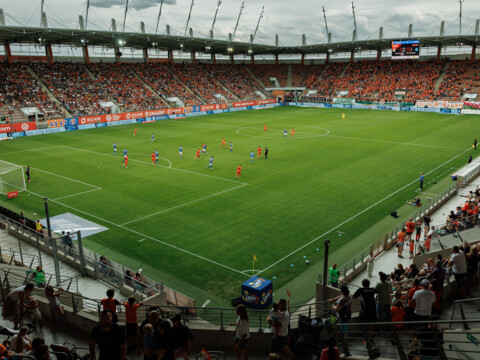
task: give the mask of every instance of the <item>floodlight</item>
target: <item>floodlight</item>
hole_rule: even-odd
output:
[[[233,47],[229,47],[228,50],[228,52],[233,52],[234,48],[233,50]]]

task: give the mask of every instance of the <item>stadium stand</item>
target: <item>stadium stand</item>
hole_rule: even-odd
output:
[[[271,87],[276,85],[271,82],[270,78],[276,78],[281,88],[282,87],[286,87],[288,79],[288,65],[284,64],[277,65],[269,64],[257,64],[253,65],[246,65],[259,80],[263,83],[264,87]]]
[[[0,92],[0,114],[5,116],[14,122],[22,122],[26,120],[26,116],[20,110],[21,108],[30,107],[37,107],[44,115],[44,119],[52,119],[64,117],[65,115],[59,107],[48,95],[42,88],[40,84],[32,77],[28,70],[28,66],[32,64],[18,62],[11,65],[4,63],[0,63],[0,71],[3,75],[0,79],[0,88],[4,89]]]

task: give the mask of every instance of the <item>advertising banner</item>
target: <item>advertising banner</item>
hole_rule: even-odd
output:
[[[459,102],[439,101],[417,101],[415,105],[417,107],[427,107],[432,108],[430,107],[437,108],[449,108],[453,109],[462,108],[463,106],[463,102]]]
[[[78,125],[78,118],[76,117],[72,117],[74,118],[65,118],[66,122],[65,126],[74,126]]]
[[[254,100],[252,101],[235,102],[231,105],[235,108],[251,106],[258,105],[259,103],[259,101],[258,100]],[[202,110],[203,112],[203,109]]]
[[[48,128],[54,128],[63,127],[67,125],[68,123],[68,119],[54,119],[52,120],[47,120],[47,124]]]
[[[11,191],[13,192],[8,192],[7,194],[7,198],[11,198],[19,196],[18,195],[18,191]]]
[[[204,105],[200,106],[200,111],[211,111],[216,110],[225,109],[229,106],[227,104],[223,103],[221,104]]]
[[[14,131],[20,131],[35,130],[37,129],[36,122],[32,121],[34,122],[16,123],[14,123],[13,126]]]
[[[471,109],[480,109],[480,102],[466,101],[465,100],[464,107],[464,108]]]
[[[95,116],[91,116],[79,117],[78,122],[79,125],[94,124],[95,124],[98,122],[105,122],[106,120],[106,116],[108,115],[99,115]]]
[[[241,287],[242,293],[242,298],[244,305],[250,308],[257,309],[261,309],[267,306],[272,302],[273,294],[273,283],[269,280],[268,280],[254,276],[248,280],[243,283]]]
[[[277,100],[275,99],[261,99],[263,100],[259,100],[258,104],[260,105],[273,104],[277,103]]]
[[[87,129],[91,129],[96,127],[95,124],[96,123],[91,123],[93,124],[78,125],[78,129],[80,130]],[[70,131],[69,127],[68,129],[67,127],[67,131]]]
[[[0,133],[5,133],[12,132],[11,125],[9,124],[3,124],[1,125],[0,126]]]

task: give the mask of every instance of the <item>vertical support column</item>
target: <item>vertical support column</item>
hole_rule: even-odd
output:
[[[437,49],[437,53],[436,60],[440,60],[441,56],[441,51],[442,47],[440,44]]]
[[[114,46],[114,52],[115,62],[119,62],[120,61],[121,53],[119,50],[118,44],[117,41],[115,41]],[[116,27],[116,23],[115,19],[112,18],[111,20],[111,24],[112,32],[116,32],[117,31]]]
[[[301,57],[301,64],[303,67],[304,63],[305,54],[302,54]]]
[[[48,58],[48,63],[49,65],[53,65],[54,62],[52,48],[50,44],[46,44],[48,45],[45,45],[47,60]]]
[[[480,30],[480,19],[478,19],[476,20],[475,31],[475,35],[478,35]],[[471,61],[473,62],[475,59],[475,54],[477,45],[476,44],[472,46]]]
[[[232,53],[231,55],[229,55],[230,60],[230,64],[233,65],[234,65],[234,57]],[[229,42],[232,42],[233,41],[233,37],[231,33],[229,33]],[[230,47],[230,44],[229,45]]]
[[[378,49],[377,52],[377,56],[376,60],[378,64],[379,63],[381,59],[382,50],[380,49]],[[383,39],[384,35],[383,37],[383,27],[380,27],[379,32],[379,39]]]
[[[279,47],[278,46],[279,42],[279,37],[277,33],[275,36],[275,46]],[[279,63],[279,59],[278,52],[275,56],[275,65],[278,65]]]
[[[352,38],[352,42],[356,41],[357,34],[356,30],[353,30]],[[352,50],[351,53],[350,59],[350,63],[352,63],[354,60],[354,54],[355,50]]]
[[[143,55],[143,57],[144,63],[148,63],[149,59],[148,50],[148,45],[142,49]],[[141,33],[145,34],[145,25],[143,21],[140,24],[140,29]]]
[[[325,63],[328,64],[330,60],[330,51],[327,51]]]
[[[89,54],[87,45],[84,45],[82,48],[83,56],[85,64],[90,64]]]
[[[475,60],[475,58],[476,46],[472,46],[471,58],[471,62],[474,62]]]
[[[168,50],[168,58],[170,63],[173,64],[174,62],[173,52],[172,50]]]
[[[211,54],[211,59],[213,64],[216,65],[216,57],[214,53]]]
[[[9,43],[5,43],[4,46],[4,50],[7,62],[11,65],[13,61],[12,60],[11,50],[10,47]]]
[[[193,65],[196,65],[197,63],[195,53],[195,51],[191,51],[191,60]]]
[[[412,37],[413,33],[413,24],[409,24],[408,32],[408,36],[409,38]]]
[[[254,59],[254,55],[251,55],[251,64],[254,65],[255,63]]]

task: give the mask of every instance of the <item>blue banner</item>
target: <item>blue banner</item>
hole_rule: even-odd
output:
[[[95,126],[98,128],[102,127],[106,127],[107,125],[107,123],[104,123],[98,122],[94,124],[96,125]]]
[[[78,125],[78,118],[76,117],[72,117],[74,118],[67,118],[65,119],[66,123],[66,126],[74,126]]]
[[[15,132],[11,133],[11,134],[13,138],[26,136],[24,131],[19,131],[21,132]]]
[[[352,109],[353,108],[352,104],[344,104],[344,108],[347,109]]]
[[[58,128],[42,129],[34,130],[30,130],[25,132],[26,136],[31,136],[47,134],[55,133],[64,132],[66,131],[65,127],[62,127]]]
[[[169,119],[168,115],[156,115],[154,116],[148,117],[144,120],[149,121],[156,121]]]
[[[450,114],[452,113],[451,109],[447,108],[441,108],[440,111],[441,113],[445,113]]]
[[[325,103],[325,107],[328,108],[332,108],[332,104],[328,103]]]
[[[96,127],[95,125],[97,124],[85,124],[83,125],[78,125],[78,129],[80,130],[87,129],[92,129]],[[69,130],[68,128],[67,131]]]
[[[199,106],[193,106],[193,112],[197,112],[201,111],[201,107]]]
[[[65,126],[65,130],[68,131],[72,131],[79,130],[79,126],[75,126],[77,125],[73,126]]]
[[[136,120],[131,120],[132,119],[128,120],[122,120],[109,122],[105,123],[107,127],[108,126],[113,126],[126,125],[134,123],[136,123]]]

